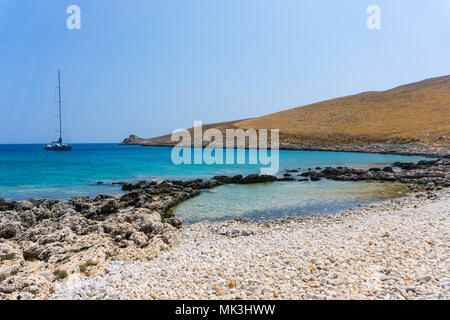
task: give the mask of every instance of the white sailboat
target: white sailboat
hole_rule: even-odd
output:
[[[61,103],[61,82],[60,71],[58,68],[58,95],[59,117],[59,139],[56,141],[46,144],[44,148],[48,151],[71,151],[72,149],[72,145],[68,143],[63,143],[62,134],[62,124]]]

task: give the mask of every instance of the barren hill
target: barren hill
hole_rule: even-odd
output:
[[[251,119],[213,124],[206,126],[222,129],[229,128],[280,129],[280,143],[282,147],[296,147],[301,148],[327,146],[382,144],[421,144],[440,146],[446,148],[450,145],[450,75],[401,86],[390,90],[377,92],[367,92],[321,102],[291,109],[260,117]],[[141,139],[133,136],[124,140],[123,144],[165,145],[170,143],[170,135],[149,139]]]

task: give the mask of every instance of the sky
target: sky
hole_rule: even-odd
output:
[[[450,0],[244,0],[44,0],[0,0],[0,143],[46,143],[54,138],[56,107],[54,101],[58,67],[62,73],[62,92],[65,125],[73,142],[119,142],[132,133],[142,137],[152,137],[169,133],[176,129],[192,127],[195,120],[211,123],[259,116],[336,97],[374,90],[385,90],[399,85],[450,74]],[[371,5],[377,5],[381,10],[381,30],[369,30],[365,24],[369,16],[365,10]],[[81,10],[81,30],[68,30],[66,8],[77,4]]]

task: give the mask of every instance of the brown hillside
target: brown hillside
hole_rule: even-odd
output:
[[[269,129],[276,128],[280,129],[280,144],[323,144],[334,145],[353,143],[401,143],[414,142],[430,144],[450,145],[450,76],[445,76],[398,87],[390,90],[379,92],[370,92],[329,100],[260,117],[246,120],[209,125],[207,127],[228,128],[259,129],[264,128]],[[144,144],[162,144],[170,142],[170,135],[152,139],[140,139],[135,143]]]
[[[450,76],[446,76],[399,87],[388,91],[363,93],[351,96],[325,101],[310,105],[296,108],[257,118],[234,123],[237,127],[246,128],[280,128],[280,132],[286,137],[290,136],[308,140],[325,140],[329,142],[343,143],[354,142],[400,142],[419,141],[428,143],[449,142],[450,128]]]

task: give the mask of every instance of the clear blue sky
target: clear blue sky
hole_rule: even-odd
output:
[[[62,69],[64,101],[67,111],[72,142],[118,142],[130,134],[149,137],[167,133],[175,129],[192,126],[194,120],[214,122],[258,116],[330,98],[372,90],[381,90],[427,78],[450,74],[450,0],[348,0],[344,1],[324,0],[115,0],[0,0],[0,143],[46,143],[51,135],[56,107],[53,101],[58,66]],[[366,8],[373,3],[382,9],[382,29],[374,31],[366,28]],[[66,29],[66,8],[72,4],[80,5],[82,14],[82,30]]]

